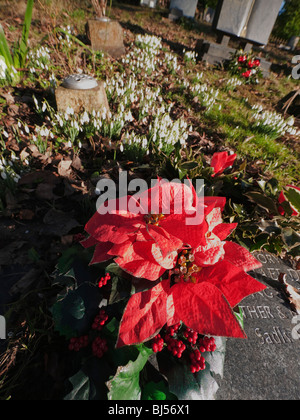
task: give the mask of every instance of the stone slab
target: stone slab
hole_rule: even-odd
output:
[[[217,400],[298,400],[300,396],[300,316],[293,312],[289,303],[286,298],[278,281],[279,273],[285,273],[289,284],[300,290],[300,272],[273,255],[266,252],[259,252],[254,255],[264,264],[260,269],[253,271],[252,275],[269,286],[265,291],[256,294],[247,298],[239,305],[244,315],[244,326],[248,339],[244,340],[228,339],[225,360],[224,378],[219,383],[220,387],[217,393]]]
[[[108,111],[109,110],[109,106],[103,82],[98,82],[98,86],[92,89],[83,90],[73,89],[68,89],[60,86],[56,89],[55,94],[56,102],[58,111],[62,112],[66,112],[68,107],[74,108],[73,109],[76,114],[85,110],[91,113],[93,110],[98,111],[104,108]]]
[[[216,30],[262,45],[266,45],[267,44],[282,4],[282,0],[221,0],[220,12],[215,25]]]
[[[215,43],[211,43],[203,40],[199,40],[196,45],[195,50],[198,53],[199,59],[213,65],[223,63],[231,58],[231,53],[232,55],[236,50],[225,45]]]
[[[107,53],[117,60],[119,58],[126,53],[125,52],[123,30],[120,24],[116,21],[112,20],[104,21],[94,19],[88,21],[87,30],[87,35],[91,42],[92,49],[96,51],[103,51]]]
[[[194,18],[197,6],[198,1],[196,0],[171,0],[170,6],[170,10],[174,9],[178,9],[182,11],[184,17],[190,18]]]
[[[140,3],[141,6],[147,6],[151,8],[155,8],[157,4],[157,0],[141,0]]]

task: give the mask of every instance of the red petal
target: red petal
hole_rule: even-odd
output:
[[[222,173],[224,170],[232,165],[236,159],[237,155],[235,154],[229,155],[229,153],[227,152],[220,152],[214,154],[211,161],[211,165],[214,169],[215,175],[218,174]]]
[[[225,240],[233,231],[237,226],[239,224],[235,223],[230,224],[224,223],[220,223],[220,224],[216,226],[213,230],[213,233],[218,236],[221,240]]]
[[[148,340],[157,334],[167,321],[167,301],[169,289],[168,280],[166,280],[159,283],[151,289],[147,291],[134,294],[130,299],[125,310],[120,326],[118,342],[117,343],[117,347],[141,343]]]
[[[90,263],[91,265],[96,263],[100,263],[112,259],[112,255],[108,254],[108,253],[111,249],[113,245],[112,243],[108,242],[100,243],[98,242],[95,249],[93,257]]]
[[[166,270],[166,269],[159,265],[154,258],[152,254],[153,242],[135,242],[130,246],[125,254],[115,259],[115,261],[122,269],[135,277],[140,278],[144,278],[153,281],[157,280]]]
[[[98,242],[94,237],[90,236],[90,237],[80,242],[83,247],[87,249],[88,248],[96,245]]]
[[[261,267],[262,265],[254,256],[243,247],[233,242],[227,241],[224,248],[225,250],[225,260],[229,261],[234,265],[242,269],[246,272],[256,269]]]
[[[227,261],[223,260],[211,267],[207,267],[203,268],[198,277],[200,282],[208,282],[218,288],[226,298],[231,306],[233,308],[239,304],[244,298],[250,295],[266,289],[266,286],[256,280],[244,272],[243,270]]]
[[[208,227],[207,223],[205,220],[200,224],[190,226],[185,224],[187,218],[193,217],[193,215],[172,215],[162,221],[161,226],[171,235],[181,240],[184,245],[188,245],[192,248],[195,248],[206,243],[205,236],[206,231],[207,233]]]
[[[185,325],[201,334],[227,337],[246,338],[245,334],[241,328],[229,304],[218,288],[209,283],[204,282],[199,284],[178,284],[173,286],[171,290],[174,300],[175,308],[175,312],[177,316]]]
[[[206,211],[205,209],[206,214],[209,214],[212,210],[214,208],[220,208],[222,212],[223,211],[226,204],[226,198],[224,197],[217,197],[213,196],[211,197],[207,196],[206,198],[205,196],[204,202],[207,207]]]

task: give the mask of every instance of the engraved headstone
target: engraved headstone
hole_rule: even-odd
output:
[[[244,327],[248,340],[238,340],[228,339],[225,360],[224,379],[219,381],[220,388],[217,394],[217,400],[298,400],[300,395],[300,317],[296,312],[292,311],[291,306],[285,295],[278,279],[281,273],[286,274],[286,282],[300,291],[300,272],[295,269],[272,254],[262,251],[255,254],[256,258],[262,263],[262,267],[250,273],[255,278],[265,283],[268,287],[265,291],[258,293],[247,298],[239,305],[244,317]]]
[[[105,18],[96,19],[92,19],[88,21],[87,28],[87,34],[91,42],[92,49],[96,51],[103,51],[107,53],[114,58],[117,59],[126,53],[124,43],[123,29],[121,25],[116,21],[105,17]]]
[[[94,110],[99,110],[104,107],[108,112],[109,106],[105,89],[102,81],[98,81],[89,75],[79,74],[74,74],[65,78],[60,86],[55,90],[55,95],[58,111],[65,112],[70,106],[76,114],[84,110],[91,112]]]

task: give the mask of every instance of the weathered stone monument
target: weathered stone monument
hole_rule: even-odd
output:
[[[108,112],[109,106],[103,82],[97,80],[90,76],[82,74],[75,74],[69,76],[63,80],[62,84],[56,89],[55,94],[58,111],[65,112],[70,106],[76,114],[84,110],[91,112],[94,110],[99,110],[105,108]]]
[[[92,49],[96,51],[102,51],[107,53],[117,60],[119,58],[126,53],[125,52],[123,30],[120,24],[116,21],[104,16],[104,17],[89,20],[87,26],[87,35],[91,42]]]
[[[151,8],[155,8],[157,4],[157,0],[141,0],[140,3],[141,6],[147,6]]]
[[[196,48],[201,59],[211,64],[216,64],[228,60],[235,50],[229,47],[230,38],[240,41],[241,47],[247,51],[251,49],[253,45],[262,46],[267,44],[283,1],[281,0],[219,0],[214,19],[213,27],[218,35],[218,43],[209,43],[201,39]],[[271,64],[261,59],[261,66],[266,76],[270,68]]]
[[[169,17],[171,20],[175,20],[180,17],[183,16],[187,18],[194,18],[197,6],[198,1],[196,0],[171,0],[170,7],[170,12]]]
[[[300,271],[295,270],[292,266],[288,265],[272,254],[263,251],[255,253],[256,258],[262,263],[262,268],[252,271],[251,275],[270,286],[266,290],[247,298],[239,305],[244,317],[244,327],[248,340],[235,340],[227,339],[224,374],[223,380],[219,381],[220,388],[217,393],[217,399],[222,400],[298,400],[300,395],[300,315],[294,312],[284,292],[284,288],[278,280],[281,273],[286,275],[286,282],[300,291]]]

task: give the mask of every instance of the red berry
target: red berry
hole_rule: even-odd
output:
[[[92,350],[94,355],[99,358],[103,357],[103,356],[108,350],[107,344],[106,340],[101,338],[102,337],[96,337],[92,344]]]

